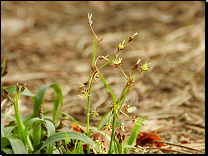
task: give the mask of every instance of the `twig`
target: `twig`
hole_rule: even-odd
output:
[[[178,146],[179,147],[186,148],[192,150],[198,151],[199,152],[203,152],[201,150],[197,150],[197,149],[185,146],[174,143],[166,142],[167,141],[162,141],[154,140],[154,142],[158,142],[167,144],[172,145]]]

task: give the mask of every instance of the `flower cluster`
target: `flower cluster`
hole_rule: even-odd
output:
[[[152,63],[149,63],[145,62],[145,63],[141,68],[142,71],[149,71],[147,70],[151,67],[148,66]]]
[[[122,58],[120,58],[118,59],[113,60],[113,62],[115,66],[116,69],[118,66],[122,66],[120,65],[124,63],[120,61],[122,61]]]
[[[82,100],[87,99],[88,96],[90,96],[89,92],[86,88],[84,91],[83,90],[81,95],[78,95]]]

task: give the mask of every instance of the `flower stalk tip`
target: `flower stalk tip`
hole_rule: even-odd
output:
[[[116,67],[115,68],[119,66],[122,66],[120,65],[124,63],[120,62],[122,61],[122,58],[118,58],[120,59],[115,59],[115,61],[113,60],[114,65],[116,65]]]
[[[92,16],[92,12],[90,15],[88,12],[88,23],[90,27],[92,26],[92,22],[91,18]]]
[[[83,90],[81,95],[78,95],[82,100],[87,99],[88,96],[90,96],[89,91],[88,93],[88,89],[87,91],[86,88],[84,92]]]
[[[132,67],[132,71],[136,69],[137,69],[138,65],[141,61],[140,57],[136,64]]]
[[[145,62],[145,63],[141,68],[142,71],[149,71],[147,70],[151,67],[148,66],[152,63],[149,63]]]
[[[128,43],[132,41],[135,35],[136,36],[138,33],[137,32],[131,36],[128,41]]]
[[[118,45],[118,52],[121,50],[123,50],[125,41],[125,38],[124,41]]]

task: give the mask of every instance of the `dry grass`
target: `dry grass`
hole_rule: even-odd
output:
[[[205,2],[1,2],[1,53],[2,51],[1,59],[7,57],[8,73],[2,80],[3,85],[11,85],[27,83],[28,87],[35,95],[41,85],[52,83],[59,83],[63,84],[63,90],[64,98],[63,111],[71,115],[82,123],[86,123],[86,101],[81,101],[77,95],[81,92],[78,83],[82,83],[86,81],[91,68],[93,35],[88,25],[87,13],[93,13],[93,27],[99,38],[106,36],[99,46],[98,55],[111,55],[115,53],[118,44],[136,32],[138,33],[133,42],[126,47],[120,54],[124,61],[123,68],[126,73],[130,72],[131,68],[139,58],[152,63],[148,72],[140,75],[127,98],[125,103],[137,107],[137,111],[133,114],[138,116],[143,115],[147,117],[147,125],[143,127],[143,131],[153,132],[160,136],[165,141],[180,144],[187,141],[186,146],[198,149],[205,150],[205,31]],[[126,80],[118,69],[110,65],[102,69],[103,75],[111,86],[116,95],[120,95],[120,90],[124,87]],[[101,81],[97,81],[93,86],[92,101],[92,109],[96,107],[98,110],[109,104],[112,100]],[[22,114],[32,114],[32,101],[26,97],[22,97]],[[53,99],[52,92],[49,91],[45,101],[46,110],[52,110],[51,103]],[[92,126],[96,126],[100,118],[91,119]],[[11,108],[7,113],[13,113]]]

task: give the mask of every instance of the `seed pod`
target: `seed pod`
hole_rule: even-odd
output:
[[[18,82],[16,86],[17,93],[19,93],[19,87]]]
[[[88,20],[89,27],[90,25],[91,27],[93,23],[92,20]]]
[[[137,69],[138,65],[139,64],[136,64],[132,67],[132,71],[136,69]]]
[[[39,118],[42,119],[43,119],[43,104],[41,104],[39,108]]]
[[[122,140],[126,140],[124,139],[126,138],[124,134],[122,136]]]
[[[4,76],[8,73],[7,66],[3,67],[1,67],[1,71],[3,77]]]
[[[84,83],[84,85],[88,85],[88,81]]]
[[[3,87],[4,92],[7,97],[8,93],[7,90]]]
[[[128,40],[128,43],[132,41],[134,37],[135,36],[139,33],[135,33],[135,34],[131,36]]]
[[[26,85],[26,83],[22,86],[21,91],[22,93],[25,89]]]
[[[131,42],[133,39],[133,37],[131,36],[128,41],[129,42]]]

